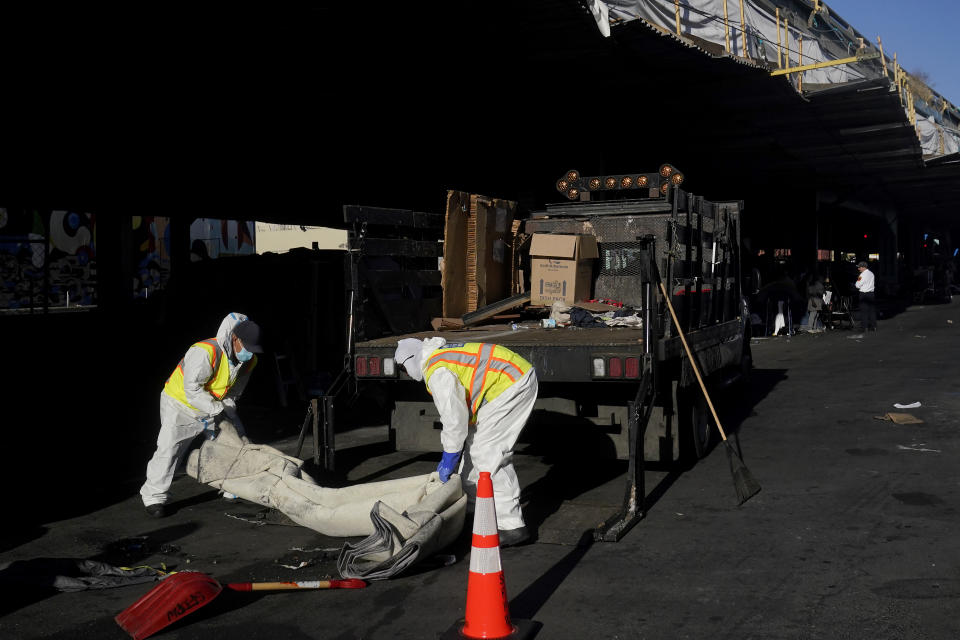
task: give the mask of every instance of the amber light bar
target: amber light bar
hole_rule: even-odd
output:
[[[685,176],[672,165],[663,163],[657,173],[637,174],[612,174],[600,176],[582,176],[578,170],[567,171],[556,183],[557,190],[571,200],[578,200],[583,193],[609,191],[618,191],[639,190],[645,192],[647,197],[661,197],[666,196],[671,186],[677,187],[683,183]]]

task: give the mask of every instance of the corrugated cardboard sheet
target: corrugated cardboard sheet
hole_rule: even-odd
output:
[[[511,296],[512,260],[511,250],[512,244],[513,222],[517,206],[515,202],[449,190],[447,201],[443,277],[443,317],[456,317]]]

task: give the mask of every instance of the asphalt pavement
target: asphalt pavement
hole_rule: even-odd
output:
[[[516,459],[528,521],[541,534],[535,543],[500,550],[512,617],[536,621],[542,639],[818,638],[889,639],[960,637],[960,550],[956,542],[960,485],[955,456],[960,448],[959,305],[914,306],[880,320],[876,334],[845,330],[754,340],[754,370],[749,389],[716,398],[723,423],[763,491],[739,507],[723,445],[690,469],[649,471],[645,518],[618,543],[590,543],[576,531],[561,536],[563,514],[575,510],[613,511],[622,491],[623,463],[588,459],[574,442],[520,442]],[[173,484],[173,515],[158,521],[142,512],[135,477],[118,479],[90,509],[79,505],[66,517],[25,527],[5,526],[0,562],[56,558],[96,559],[120,566],[148,566],[205,571],[221,582],[336,578],[335,557],[344,540],[324,537],[244,501],[228,501],[184,475]],[[451,548],[393,580],[371,583],[366,589],[246,594],[228,592],[154,636],[170,640],[192,638],[437,639],[464,614],[469,557],[469,534]],[[9,582],[0,593],[0,638],[128,638],[113,618],[153,587],[147,584],[66,593]],[[384,426],[362,426],[338,437],[338,466],[344,480],[353,483],[426,473],[436,467],[437,455],[390,452]],[[269,443],[289,453],[296,449],[296,436],[288,432]],[[923,422],[904,425],[882,418],[890,413],[907,413]],[[899,410],[893,405],[916,403],[919,407]]]

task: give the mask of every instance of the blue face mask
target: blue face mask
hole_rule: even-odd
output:
[[[253,357],[253,353],[243,348],[238,352],[236,353],[236,357],[238,361],[243,362],[247,362]]]

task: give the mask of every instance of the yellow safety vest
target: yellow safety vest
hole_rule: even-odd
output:
[[[241,375],[249,375],[258,360],[256,355],[243,367],[235,380],[230,380],[230,370],[229,363],[215,338],[211,338],[196,343],[191,346],[203,348],[208,353],[213,374],[204,385],[204,389],[216,399],[221,400]],[[200,411],[188,402],[184,387],[183,367],[184,362],[182,358],[180,363],[167,380],[164,386],[164,392],[196,411]]]
[[[444,347],[433,351],[427,361],[424,379],[430,393],[429,379],[438,368],[446,368],[457,376],[467,393],[467,404],[473,419],[481,406],[494,399],[515,383],[532,368],[532,365],[519,355],[499,345],[484,343],[449,343]]]

